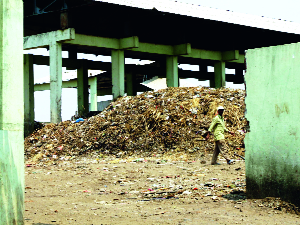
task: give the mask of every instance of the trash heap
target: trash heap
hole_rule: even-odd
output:
[[[196,154],[213,151],[214,143],[213,136],[206,140],[204,138],[219,105],[225,106],[224,116],[227,128],[236,135],[225,134],[226,141],[230,155],[244,155],[244,139],[247,128],[247,121],[244,116],[245,108],[245,91],[224,88],[218,89],[199,87],[184,88],[180,87],[147,92],[133,97],[122,97],[113,102],[101,113],[81,122],[75,123],[71,121],[65,121],[58,124],[50,124],[37,131],[25,139],[25,159],[35,159],[36,161],[61,160],[82,155],[94,155],[98,156],[113,155],[119,157],[125,157],[135,155],[144,157],[160,154],[174,154],[179,153]]]

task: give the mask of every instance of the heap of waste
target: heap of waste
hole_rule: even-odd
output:
[[[190,88],[168,88],[163,90],[146,92],[133,97],[122,97],[111,103],[104,111],[97,115],[80,122],[65,121],[58,124],[50,124],[35,132],[25,139],[25,159],[35,158],[36,161],[60,160],[81,155],[93,155],[100,156],[111,155],[122,157],[137,155],[144,157],[167,153],[172,154],[183,152],[190,154],[213,151],[214,141],[212,136],[205,141],[205,135],[216,112],[217,107],[221,105],[225,107],[224,116],[227,128],[236,135],[225,134],[229,154],[233,156],[235,154],[244,155],[244,138],[247,131],[247,121],[244,114],[245,110],[245,91],[222,88],[218,89],[199,87]]]

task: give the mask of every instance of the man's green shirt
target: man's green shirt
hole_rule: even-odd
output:
[[[219,115],[217,115],[212,121],[212,122],[208,130],[210,132],[214,131],[213,132],[215,140],[216,141],[220,140],[225,139],[224,132],[224,131],[228,131],[228,129],[226,129],[224,119]]]

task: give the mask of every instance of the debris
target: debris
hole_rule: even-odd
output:
[[[75,122],[75,123],[82,122],[85,120],[82,118],[78,118]]]
[[[235,153],[234,154],[234,155],[239,157],[243,159],[244,160],[246,159],[244,157],[239,155]]]
[[[49,124],[25,138],[25,160],[31,159],[37,162],[50,162],[71,159],[80,155],[88,155],[102,158],[111,155],[122,158],[134,155],[140,157],[135,162],[144,162],[144,157],[166,154],[171,157],[186,161],[188,156],[197,157],[204,152],[213,151],[214,141],[212,136],[206,141],[203,137],[207,132],[218,105],[223,105],[225,109],[224,116],[228,129],[234,132],[235,136],[225,134],[228,147],[228,154],[233,157],[237,148],[240,154],[244,154],[244,140],[247,124],[244,114],[245,108],[245,90],[234,90],[225,88],[217,89],[201,87],[193,87],[191,88],[170,88],[162,90],[148,92],[132,97],[128,96],[119,98],[98,115],[85,119],[79,118],[75,122],[65,121],[58,124]],[[206,164],[205,159],[201,163]]]

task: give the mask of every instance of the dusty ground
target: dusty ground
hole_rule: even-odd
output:
[[[61,162],[56,165],[38,165],[27,163],[26,167],[25,224],[114,224],[247,224],[300,224],[299,216],[293,212],[289,211],[289,207],[282,207],[282,202],[276,199],[245,199],[245,161],[237,161],[232,165],[227,165],[224,160],[220,160],[221,165],[213,166],[209,164],[210,154],[197,160],[185,160],[179,161],[165,160],[161,157],[156,157],[144,159],[132,158],[124,160],[110,158],[102,159],[92,159],[82,158],[76,161],[69,161]]]

